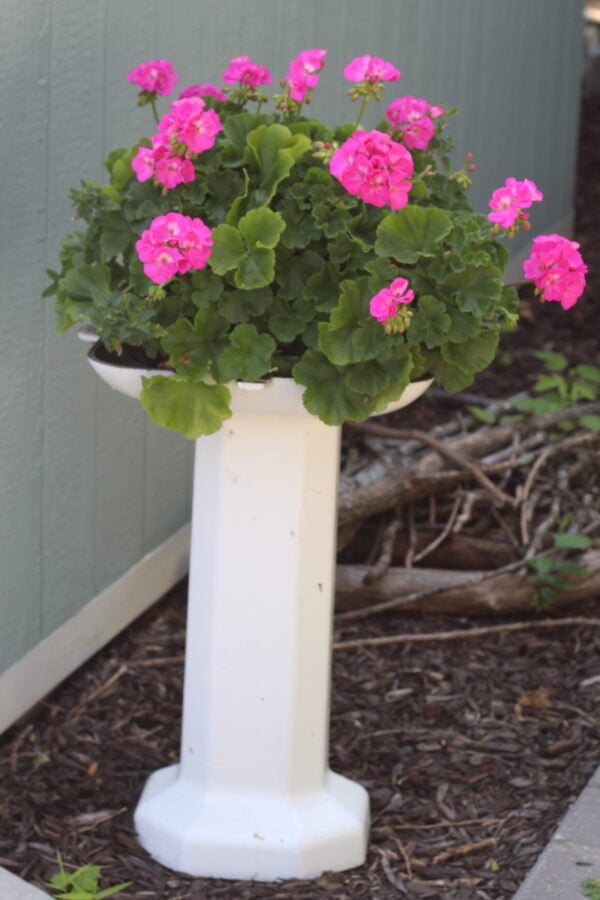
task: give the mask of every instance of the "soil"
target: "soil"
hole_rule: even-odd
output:
[[[600,597],[560,613],[549,613],[556,626],[541,629],[535,612],[518,617],[525,629],[469,638],[462,632],[483,623],[473,619],[392,614],[336,626],[336,641],[387,634],[430,634],[428,641],[335,651],[334,656],[331,734],[331,768],[364,784],[371,797],[373,822],[367,861],[362,867],[316,880],[261,884],[190,878],[164,869],[139,849],[130,815],[148,774],[178,758],[187,584],[181,584],[59,687],[0,739],[0,864],[42,888],[56,869],[58,850],[69,868],[91,863],[103,866],[102,886],[132,880],[123,898],[162,900],[282,900],[424,898],[443,900],[505,900],[512,897],[563,815],[600,762],[600,664]],[[540,373],[531,348],[561,350],[573,361],[598,362],[597,328],[593,308],[600,298],[600,226],[597,215],[600,100],[588,99],[583,106],[576,235],[591,271],[587,296],[566,316],[556,303],[541,307],[533,297],[523,299],[524,327],[504,342],[511,364],[499,363],[479,378],[474,390],[482,394],[507,396],[529,385]],[[416,405],[410,414],[419,427],[429,427],[448,415],[450,402],[435,396]],[[588,621],[569,625],[564,618],[578,615]],[[439,636],[447,631],[462,633],[458,641]],[[516,620],[505,617],[494,624],[509,624]]]

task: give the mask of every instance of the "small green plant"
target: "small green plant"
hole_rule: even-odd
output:
[[[543,374],[531,388],[536,396],[523,396],[514,401],[513,406],[519,411],[542,415],[564,409],[583,401],[594,401],[600,399],[600,367],[589,364],[580,364],[569,368],[569,361],[564,355],[550,351],[539,351],[534,355],[543,362],[547,370],[547,374]],[[596,432],[600,432],[600,415],[583,413],[573,420],[566,420],[558,424],[562,430],[574,430],[578,425]]]
[[[61,855],[57,852],[57,860],[59,868],[59,872],[53,876],[48,883],[52,890],[60,892],[52,894],[58,900],[103,900],[114,895],[130,886],[133,882],[126,882],[101,890],[99,883],[99,878],[101,870],[101,866],[89,865],[84,866],[71,873],[66,872]]]
[[[580,576],[586,574],[587,570],[583,565],[556,555],[561,552],[576,550],[582,551],[590,548],[593,543],[592,539],[587,535],[566,531],[573,517],[573,513],[569,513],[560,521],[559,530],[552,535],[554,546],[548,554],[528,561],[529,568],[536,574],[539,586],[531,600],[533,607],[539,611],[545,610],[551,607],[554,601],[556,591],[570,587],[567,576]]]
[[[582,895],[590,900],[600,900],[600,880],[587,878],[581,884]]]

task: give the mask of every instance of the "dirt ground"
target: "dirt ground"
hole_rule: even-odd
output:
[[[178,758],[186,589],[184,582],[70,678],[0,740],[0,864],[42,888],[56,869],[57,850],[70,867],[91,863],[103,866],[103,886],[131,879],[134,884],[121,895],[132,900],[200,900],[219,897],[234,900],[437,898],[441,900],[505,900],[512,897],[565,811],[600,762],[599,599],[554,615],[555,627],[540,629],[535,612],[519,616],[525,629],[484,635],[335,651],[334,657],[331,738],[331,768],[363,783],[371,796],[373,823],[366,865],[312,882],[294,881],[265,885],[190,878],[163,869],[138,848],[130,815],[148,774]],[[586,101],[580,147],[577,236],[591,271],[588,294],[568,317],[548,303],[542,319],[535,301],[521,331],[504,342],[513,364],[488,370],[476,384],[480,393],[509,395],[538,377],[531,347],[560,350],[574,362],[598,360],[597,322],[593,310],[600,298],[600,225],[598,220],[600,129],[598,100]],[[336,641],[387,634],[436,634],[516,621],[510,618],[487,620],[391,614],[336,626]],[[419,427],[435,425],[444,411],[438,400],[424,400],[416,413]],[[576,616],[588,620],[569,625],[564,619]]]

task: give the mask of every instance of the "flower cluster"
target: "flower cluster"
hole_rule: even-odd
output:
[[[372,84],[378,82],[388,81],[392,82],[398,80],[401,76],[401,72],[394,66],[390,63],[378,57],[369,55],[362,55],[364,56],[354,58],[343,70],[344,77],[348,80],[357,83],[367,82]]]
[[[408,203],[408,195],[412,186],[411,179],[414,169],[413,160],[408,150],[385,133],[377,130],[367,131],[357,131],[336,150],[331,158],[329,167],[332,175],[338,179],[350,194],[361,197],[365,202],[377,207],[390,206],[392,210],[400,209]]]
[[[233,84],[238,83],[246,87],[257,87],[263,84],[268,84],[272,82],[272,78],[269,71],[265,66],[254,63],[249,56],[240,56],[231,60],[227,68],[222,76],[222,80],[227,83]]]
[[[409,283],[407,279],[400,277],[393,280],[389,287],[383,288],[371,298],[369,306],[370,315],[386,327],[386,330],[401,333],[405,331],[410,321],[410,315],[408,310],[400,308],[402,304],[410,304],[415,298],[415,292],[409,288]]]
[[[199,96],[187,96],[172,103],[169,112],[158,121],[158,133],[151,138],[151,147],[141,146],[132,160],[132,167],[139,181],[145,181],[153,177],[166,189],[172,189],[180,184],[192,182],[195,177],[195,169],[190,157],[209,149],[214,145],[218,132],[222,130],[221,120],[214,110],[205,108],[206,104]]]
[[[167,60],[159,59],[139,64],[127,74],[126,80],[131,83],[137,84],[142,92],[163,95],[169,95],[178,79],[178,76],[171,62]]]
[[[536,236],[533,241],[533,246],[528,259],[522,264],[525,278],[533,280],[537,292],[541,294],[543,300],[560,302],[563,309],[570,309],[582,294],[585,286],[585,276],[588,270],[579,252],[579,244],[556,234]]]
[[[392,63],[370,54],[352,59],[344,69],[350,99],[358,102],[354,124],[330,125],[306,114],[326,63],[325,49],[303,49],[288,65],[270,111],[261,86],[272,82],[270,71],[247,56],[232,58],[223,75],[224,88],[201,82],[185,86],[161,116],[156,101],[176,83],[175,69],[164,59],[140,64],[126,78],[140,87],[138,105],[151,105],[158,128],[131,147],[113,151],[107,160],[110,189],[90,179],[71,194],[78,218],[87,223],[65,239],[59,272],[52,273],[59,331],[79,322],[90,323],[109,353],[124,354],[132,348],[176,372],[177,378],[152,377],[144,385],[140,400],[155,422],[194,438],[215,431],[230,413],[228,382],[290,377],[304,387],[303,402],[307,410],[329,425],[363,420],[399,397],[409,382],[432,377],[449,392],[464,390],[496,357],[501,333],[517,326],[519,298],[515,285],[504,285],[508,254],[499,239],[529,227],[528,209],[543,196],[533,181],[510,178],[492,194],[486,216],[473,210],[468,195],[474,164],[470,153],[455,173],[447,167],[454,147],[444,131],[452,111],[407,94],[391,102],[377,130],[362,127],[363,112],[401,73]],[[574,243],[557,235],[537,237],[523,270],[541,297],[570,309],[582,293],[587,269]]]
[[[318,83],[320,73],[325,65],[326,50],[314,48],[309,50],[301,51],[296,58],[291,61],[285,80],[290,98],[299,103],[303,102]]]
[[[398,132],[408,148],[421,150],[426,149],[435,133],[435,125],[433,120],[443,115],[445,111],[441,106],[432,106],[424,99],[408,95],[394,99],[387,109],[385,115],[394,132]]]
[[[189,151],[193,153],[200,153],[210,148],[214,145],[218,132],[222,130],[222,123],[218,115],[214,110],[205,108],[206,104],[200,97],[194,96],[177,100],[172,103],[170,110],[158,123],[158,130],[169,136],[173,144],[182,144]]]
[[[132,167],[139,182],[146,181],[153,177],[166,188],[171,189],[182,183],[189,183],[195,179],[195,171],[193,163],[188,158],[175,155],[169,136],[162,134],[155,134],[151,140],[151,148],[141,146],[132,161]]]
[[[184,99],[188,97],[203,97],[205,96],[212,97],[221,102],[224,102],[228,99],[226,93],[217,86],[211,83],[202,83],[200,84],[193,84],[188,86],[181,91],[179,95],[179,99]]]
[[[170,212],[163,216],[159,216],[153,219],[149,229],[144,231],[135,246],[147,277],[156,284],[162,285],[178,274],[184,274],[191,269],[196,270],[204,268],[209,257],[213,243],[211,231],[200,218],[194,218],[174,212]]]
[[[514,177],[510,177],[505,180],[504,185],[493,192],[488,205],[492,211],[486,218],[501,228],[507,229],[510,237],[517,231],[519,223],[528,230],[529,226],[528,220],[529,215],[523,211],[531,206],[533,202],[543,200],[543,195],[532,181],[526,179],[518,182]]]

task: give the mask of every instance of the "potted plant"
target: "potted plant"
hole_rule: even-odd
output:
[[[188,85],[160,116],[157,97],[171,93],[177,78],[171,62],[159,59],[139,65],[126,77],[139,87],[139,103],[154,110],[156,133],[108,156],[109,185],[86,181],[71,196],[84,226],[63,240],[60,271],[51,274],[59,331],[88,322],[98,339],[89,361],[116,388],[137,397],[156,423],[197,439],[181,764],[153,774],[135,813],[140,840],[160,862],[192,874],[245,878],[308,877],[361,864],[366,853],[368,802],[364,789],[327,769],[330,648],[340,424],[403,406],[422,393],[433,379],[452,392],[465,388],[495,358],[500,332],[517,326],[517,289],[503,284],[508,253],[497,237],[529,226],[527,210],[543,197],[532,181],[511,178],[491,196],[489,215],[475,214],[467,197],[474,165],[470,155],[454,170],[444,129],[453,111],[407,95],[391,101],[377,130],[360,127],[364,108],[401,74],[391,63],[373,56],[356,57],[343,71],[359,109],[355,123],[332,127],[306,114],[327,55],[324,49],[303,50],[291,63],[267,112],[268,70],[245,56],[232,59],[223,76],[226,89],[207,84]],[[582,292],[586,270],[575,243],[552,234],[536,238],[525,271],[543,298],[571,306]]]

